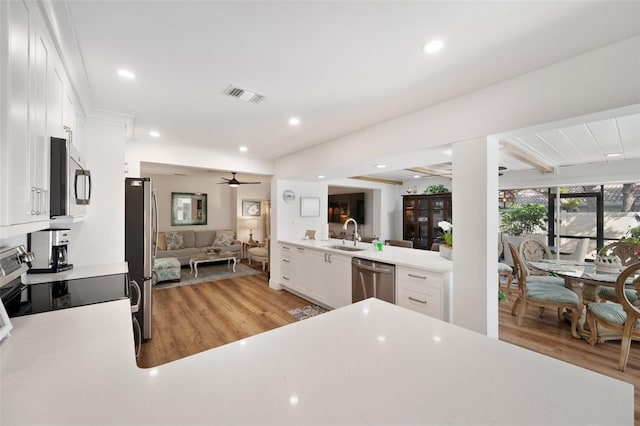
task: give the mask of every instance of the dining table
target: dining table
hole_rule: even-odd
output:
[[[576,292],[583,302],[584,306],[594,302],[599,302],[598,293],[601,286],[611,287],[615,287],[617,279],[621,271],[615,272],[601,272],[596,270],[595,263],[591,262],[584,262],[572,260],[552,259],[542,259],[535,261],[526,261],[527,266],[546,273],[563,278],[565,282],[565,286]],[[599,325],[598,334],[598,342],[603,342],[609,340],[621,340],[621,334],[609,330]],[[577,331],[583,339],[589,339],[591,332],[583,317]],[[629,277],[628,281],[629,289],[633,288],[632,283],[633,277]]]

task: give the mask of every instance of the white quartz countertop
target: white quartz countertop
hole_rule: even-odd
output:
[[[331,248],[331,246],[343,246],[343,239],[331,239],[329,240],[279,240],[279,243],[290,244],[302,247],[324,250],[328,252],[354,257],[363,258],[375,261],[390,263],[399,266],[413,267],[425,269],[440,273],[443,273],[452,271],[452,261],[441,257],[438,252],[392,246],[383,246],[383,251],[379,252],[375,252],[371,250],[371,243],[366,243],[358,242],[358,247],[366,249],[362,251],[347,251]],[[344,246],[353,247],[353,241],[345,240]]]
[[[135,365],[129,301],[118,301],[15,318],[12,335],[0,345],[0,423],[4,425],[64,424],[69,425],[126,425],[339,424],[360,425],[383,424],[536,425],[633,424],[633,389],[631,385],[375,299],[371,299],[151,369],[140,369]]]
[[[22,274],[21,280],[23,284],[36,284],[40,283],[83,278],[96,276],[100,276],[124,273],[128,273],[128,266],[127,262],[120,262],[116,263],[101,264],[89,265],[78,265],[69,270],[56,273]]]

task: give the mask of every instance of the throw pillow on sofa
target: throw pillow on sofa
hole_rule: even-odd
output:
[[[173,250],[184,249],[184,240],[183,236],[181,232],[165,232],[165,241],[166,239],[167,250]]]
[[[156,240],[157,249],[162,251],[166,251],[167,250],[167,246],[165,234],[164,232],[159,232],[158,235],[157,242]]]
[[[230,246],[233,241],[233,235],[231,235],[224,233],[218,233],[216,236],[214,243],[214,246]]]

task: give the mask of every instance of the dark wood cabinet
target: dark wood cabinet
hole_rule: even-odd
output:
[[[438,222],[443,221],[447,221],[451,223],[452,210],[451,203],[451,193],[446,193],[442,194],[422,195],[403,195],[403,240],[412,241],[415,248],[429,250],[434,242],[439,242],[442,231],[438,226]]]

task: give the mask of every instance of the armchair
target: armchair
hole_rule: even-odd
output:
[[[624,371],[628,360],[631,340],[640,340],[640,300],[637,299],[637,295],[640,294],[640,275],[633,280],[634,290],[625,289],[626,280],[640,270],[640,261],[627,267],[618,277],[616,281],[615,292],[620,303],[596,302],[588,304],[586,317],[591,333],[589,340],[590,345],[595,345],[598,339],[598,323],[612,330],[622,333],[621,350],[618,365],[619,370]],[[637,300],[633,303],[628,296],[628,292],[634,291]]]

